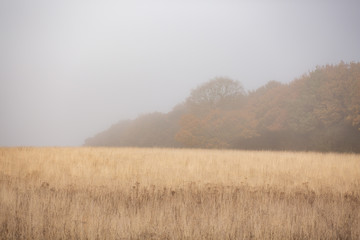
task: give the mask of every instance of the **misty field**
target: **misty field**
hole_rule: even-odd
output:
[[[352,154],[250,151],[116,148],[0,148],[0,239],[181,239],[360,239],[360,155]]]

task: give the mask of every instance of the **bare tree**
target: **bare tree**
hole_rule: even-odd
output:
[[[239,105],[242,101],[244,99],[245,93],[244,89],[241,83],[238,81],[223,77],[219,77],[211,80],[201,85],[192,91],[190,95],[187,99],[186,103],[190,108],[198,110],[200,108],[204,109],[213,108],[233,108]]]

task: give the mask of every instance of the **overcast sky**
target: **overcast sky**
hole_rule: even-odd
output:
[[[109,127],[120,120],[136,118],[139,114],[157,111],[167,112],[187,97],[192,89],[215,77],[224,76],[241,81],[246,90],[253,90],[272,80],[289,82],[319,65],[336,64],[342,60],[346,62],[360,61],[360,1],[252,1],[196,0],[110,1],[98,0],[94,1],[16,0],[0,0],[0,146],[81,146],[85,139]]]

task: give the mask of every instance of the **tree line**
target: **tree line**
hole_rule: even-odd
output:
[[[271,81],[254,91],[246,92],[240,82],[227,78],[215,78],[195,88],[184,102],[176,106],[168,113],[152,113],[140,116],[134,120],[121,121],[108,129],[85,141],[85,146],[122,146],[147,147],[219,148],[265,150],[333,151],[340,152],[360,152],[360,63],[347,63],[342,62],[336,65],[329,65],[318,67],[313,71],[309,72],[287,84]]]

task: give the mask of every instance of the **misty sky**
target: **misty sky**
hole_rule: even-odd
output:
[[[110,1],[0,0],[0,146],[66,146],[82,145],[85,139],[109,127],[120,120],[134,118],[141,114],[157,111],[169,112],[175,104],[182,102],[196,86],[215,77],[224,76],[241,81],[246,90],[253,90],[272,80],[289,82],[319,65],[356,61],[360,61],[360,1],[223,1],[199,0]]]

